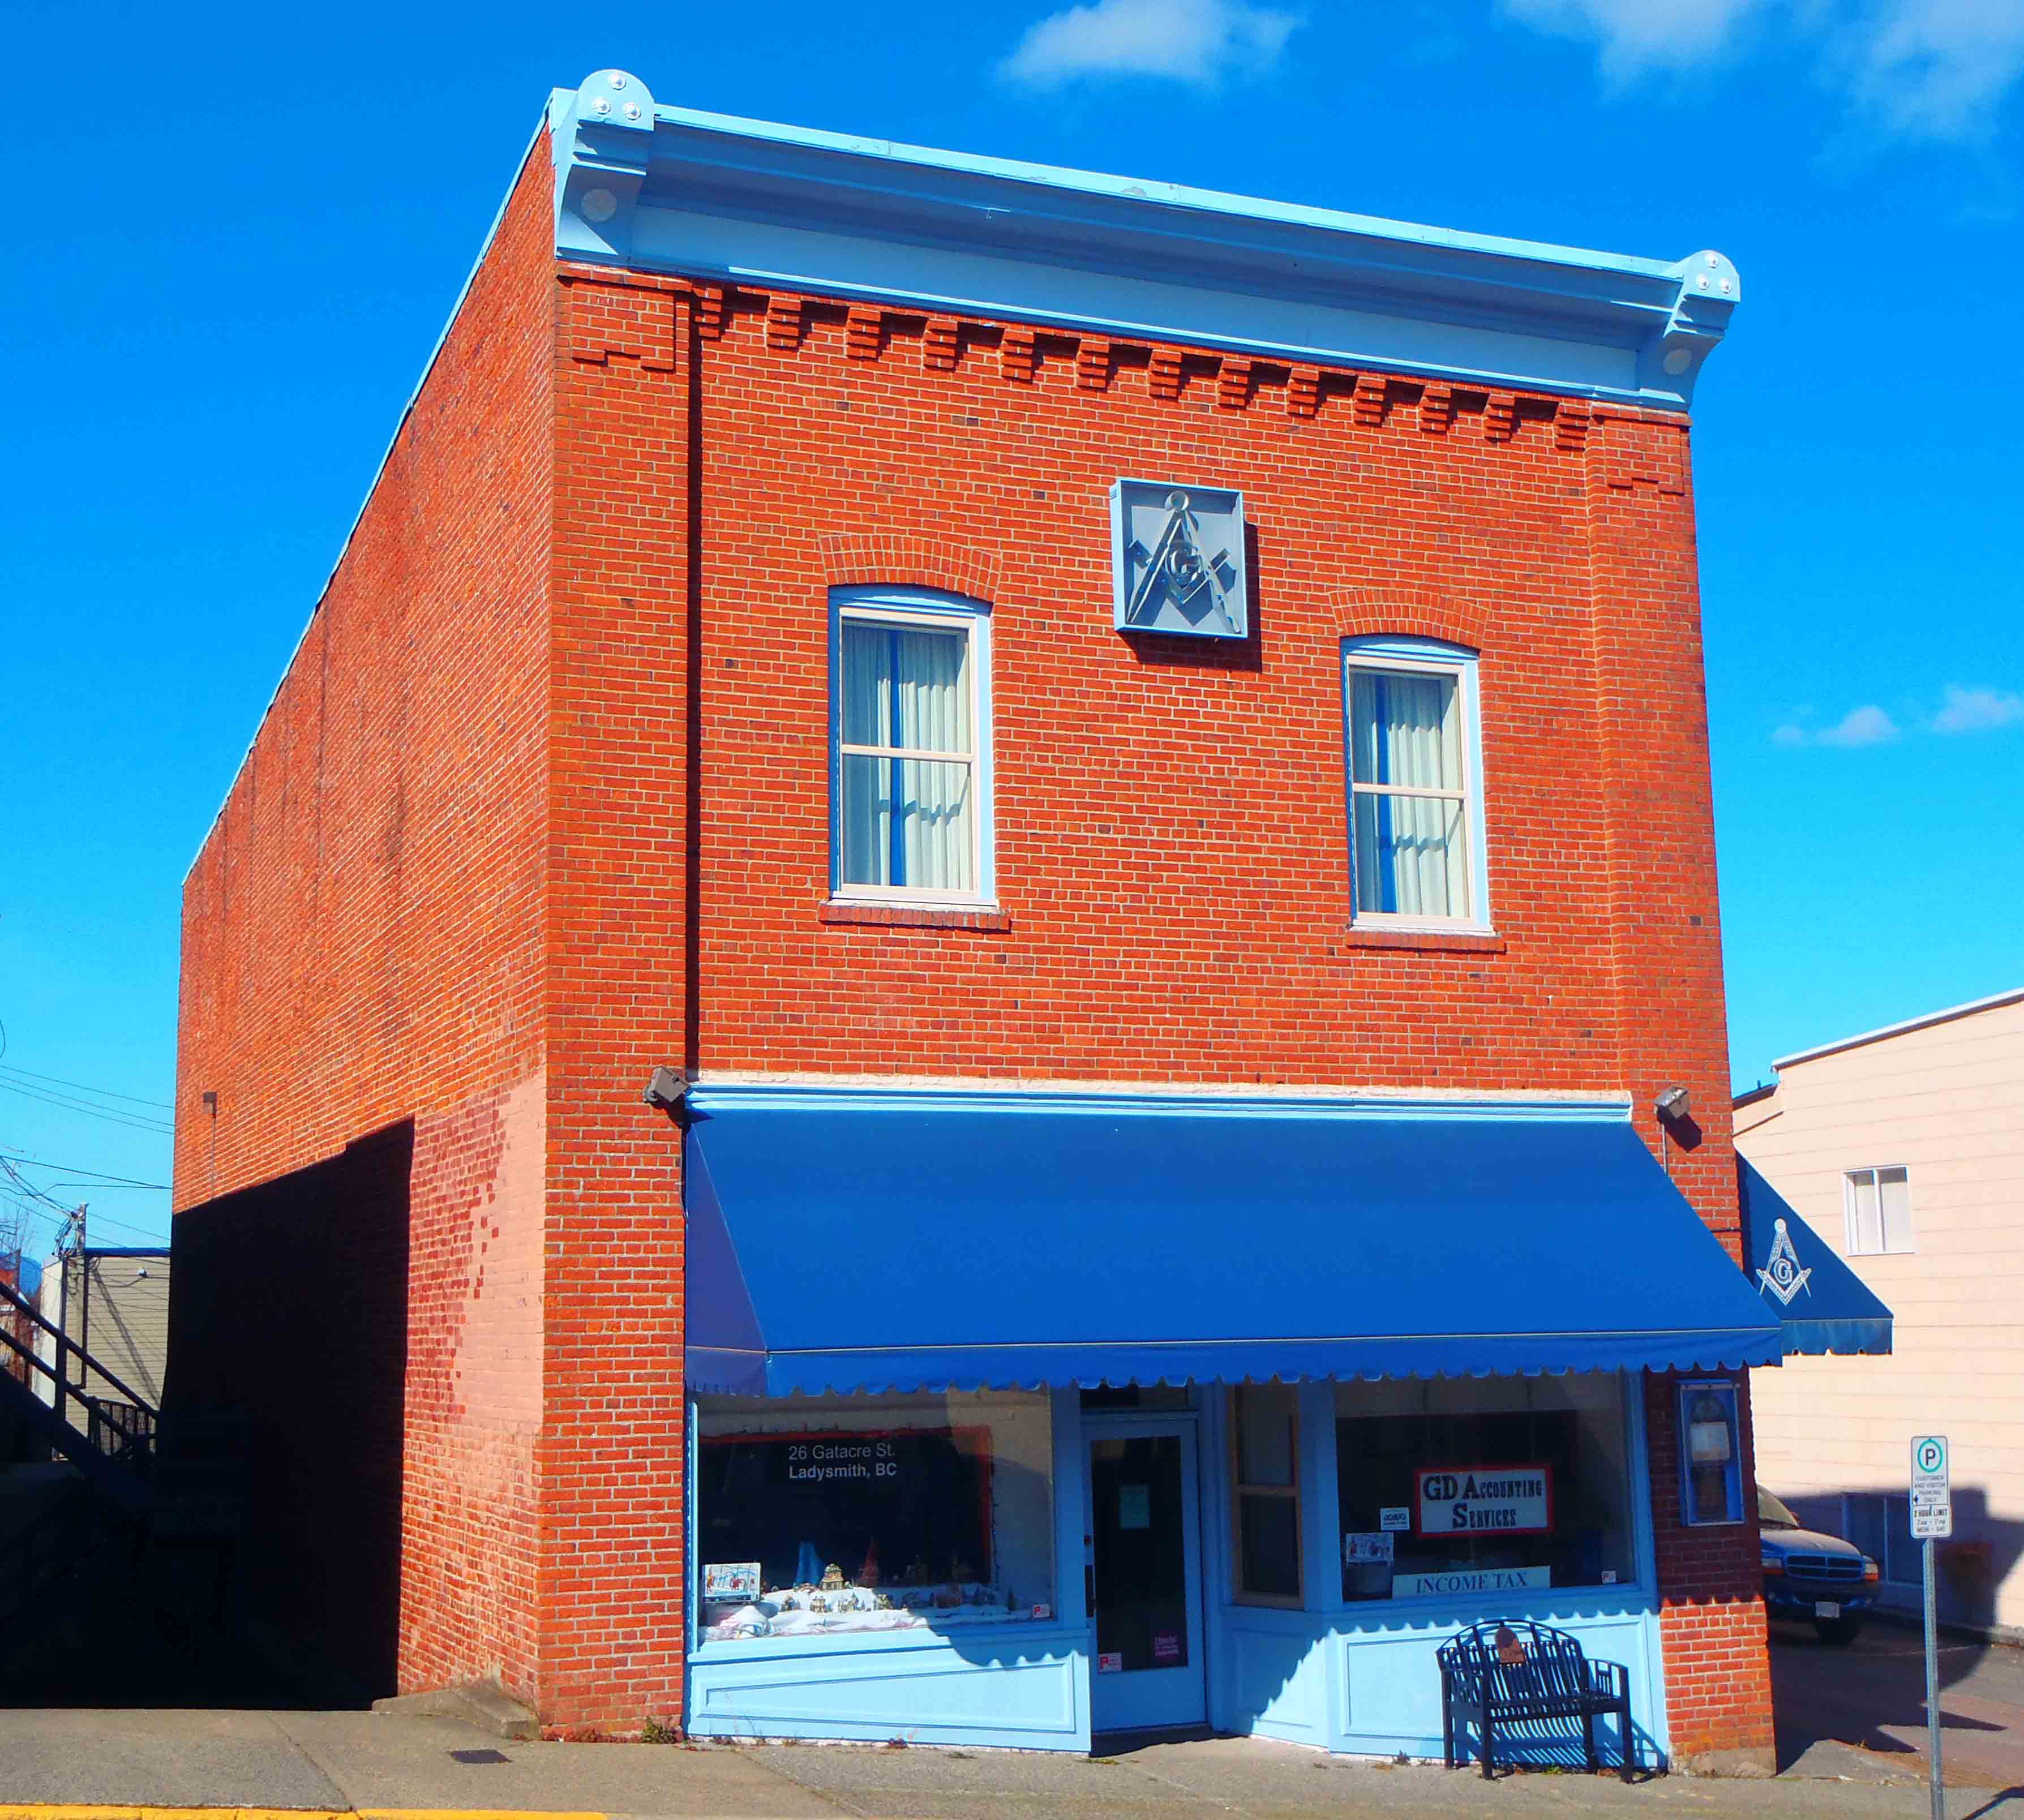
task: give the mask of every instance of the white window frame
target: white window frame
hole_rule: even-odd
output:
[[[927,589],[858,587],[830,590],[830,895],[834,903],[961,908],[995,906],[995,859],[992,822],[989,606],[966,597]],[[942,887],[896,886],[848,882],[843,879],[842,760],[847,756],[969,764],[972,797],[970,871],[974,888],[966,893]],[[967,638],[972,749],[966,753],[849,744],[842,741],[843,628],[846,622],[959,632]]]
[[[1484,815],[1477,654],[1465,647],[1440,641],[1390,635],[1351,637],[1342,641],[1341,678],[1347,844],[1352,896],[1352,927],[1413,932],[1492,935]],[[1467,908],[1463,916],[1432,917],[1368,910],[1364,906],[1362,882],[1356,877],[1356,798],[1359,794],[1427,796],[1461,802]],[[1355,775],[1354,675],[1358,672],[1449,677],[1456,683],[1460,714],[1461,789],[1451,790],[1358,784]]]
[[[1843,1170],[1846,1255],[1852,1257],[1913,1254],[1916,1251],[1908,1166],[1901,1163],[1861,1166]],[[1886,1171],[1901,1171],[1905,1177],[1905,1230],[1900,1243],[1892,1243],[1892,1235],[1885,1223],[1879,1177]],[[1861,1244],[1856,1202],[1859,1177],[1869,1177],[1877,1192],[1879,1233],[1882,1242],[1877,1248],[1865,1247]]]

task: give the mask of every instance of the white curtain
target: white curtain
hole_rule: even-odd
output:
[[[845,745],[948,753],[961,756],[943,761],[845,752],[842,759],[843,879],[847,883],[966,892],[974,889],[972,810],[973,734],[968,672],[969,639],[965,632],[910,629],[881,623],[845,620],[842,629],[842,740]]]
[[[1355,791],[1356,875],[1361,910],[1406,915],[1458,917],[1468,914],[1468,885],[1464,836],[1464,804],[1460,797],[1414,796],[1381,789]],[[1458,687],[1454,677],[1379,672],[1352,672],[1352,777],[1357,784],[1461,791],[1463,783]]]

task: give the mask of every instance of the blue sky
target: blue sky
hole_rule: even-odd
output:
[[[102,1243],[165,1230],[165,1195],[84,1177],[77,1166],[159,1184],[167,1170],[180,886],[551,87],[614,63],[633,70],[662,101],[1658,257],[1718,247],[1743,270],[1746,302],[1700,386],[1695,440],[1735,1077],[1747,1086],[1790,1049],[2024,983],[2018,906],[2024,893],[2024,649],[2016,561],[2024,367],[2003,316],[2024,285],[2024,5],[2018,0],[1503,0],[1253,6],[1214,0],[970,5],[907,15],[826,5],[428,8],[360,0],[340,11],[45,5],[10,13],[14,68],[33,73],[15,138],[16,280],[0,292],[7,430],[0,449],[0,613],[9,684],[1,725],[0,1150],[64,1166],[26,1172],[57,1200],[87,1199]]]

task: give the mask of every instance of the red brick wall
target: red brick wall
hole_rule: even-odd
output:
[[[691,438],[687,302],[670,291],[587,282],[563,287],[566,332],[558,363],[549,901],[547,926],[548,1209],[541,1567],[542,1715],[554,1723],[636,1730],[646,1716],[680,1721],[685,1564],[679,1139],[666,1115],[643,1104],[640,1093],[655,1064],[681,1062],[687,1053],[689,703]]]
[[[541,1333],[538,1276],[486,1274],[500,1250],[538,1265],[542,1247],[541,1139],[552,336],[552,180],[544,145],[522,172],[504,220],[185,885],[175,1203],[184,1211],[248,1185],[280,1180],[381,1127],[413,1121],[405,1458],[386,1463],[402,1487],[400,1681],[412,1686],[496,1674],[532,1693],[534,1468]],[[288,1396],[287,1377],[240,1352],[229,1322],[191,1329],[185,1346],[216,1351],[202,1374],[250,1404]],[[533,1145],[534,1168],[502,1170],[502,1159]]]
[[[1701,915],[1699,953],[1716,954],[1703,754],[1673,742],[1700,701],[1673,713],[1675,665],[1612,687],[1648,694],[1670,717],[1658,762],[1686,774],[1670,803],[1611,800],[1604,776],[1628,731],[1599,705],[1598,657],[1616,654],[1590,604],[1590,454],[1566,441],[1549,400],[1520,400],[1499,436],[1483,396],[1458,392],[1436,415],[1403,383],[1353,401],[1348,376],[1323,375],[1314,416],[1289,414],[1283,373],[1253,366],[1238,408],[1207,358],[1186,357],[1178,399],[1155,397],[1144,351],[1114,349],[1106,385],[1086,389],[1067,343],[1042,335],[1033,377],[1008,381],[993,331],[965,329],[954,371],[926,367],[918,317],[888,324],[878,359],[850,358],[841,309],[809,309],[798,348],[769,346],[764,319],[734,299],[722,339],[704,342],[701,1059],[708,1067],[1613,1089],[1648,1044],[1677,1049],[1704,1107],[1720,1092],[1721,1002],[1679,995],[1652,1031],[1648,997],[1620,994],[1616,948],[1644,921]],[[1000,932],[838,926],[820,918],[827,881],[827,583],[992,577]],[[1480,643],[1492,900],[1501,943],[1375,942],[1349,929],[1339,666],[1342,635],[1404,626]],[[1106,489],[1120,473],[1241,485],[1257,535],[1257,637],[1243,649],[1119,636],[1111,628]],[[1634,870],[1644,851],[1692,853],[1699,869],[1640,896]],[[1682,425],[1609,421],[1585,433],[1605,451],[1623,436],[1680,448]],[[1666,529],[1691,574],[1690,528],[1681,500]],[[1674,642],[1697,657],[1692,624]]]

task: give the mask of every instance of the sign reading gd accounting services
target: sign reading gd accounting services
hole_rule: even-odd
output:
[[[1551,1474],[1549,1467],[1542,1464],[1424,1470],[1417,1474],[1415,1532],[1423,1536],[1546,1533],[1552,1529]]]

